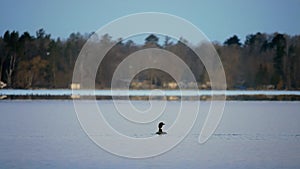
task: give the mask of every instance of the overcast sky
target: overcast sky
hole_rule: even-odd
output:
[[[60,0],[0,0],[0,32],[2,37],[6,30],[16,30],[22,33],[27,31],[34,35],[36,30],[43,28],[54,37],[66,38],[73,32],[87,33],[95,31],[109,22],[126,15],[141,12],[163,12],[179,16],[191,22],[204,32],[211,41],[216,41],[223,42],[229,37],[235,34],[244,40],[246,35],[251,33],[262,32],[270,33],[277,32],[291,34],[291,35],[300,34],[300,0],[217,0],[207,0],[203,1],[197,0],[192,1],[184,0],[110,0],[96,0],[92,1],[84,0],[72,0],[68,1]]]

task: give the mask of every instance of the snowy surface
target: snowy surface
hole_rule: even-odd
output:
[[[227,101],[222,121],[214,135],[204,144],[199,144],[197,140],[205,117],[210,104],[209,102],[202,102],[199,116],[196,123],[186,139],[173,149],[161,155],[152,158],[142,159],[130,159],[116,156],[105,151],[100,148],[90,140],[81,128],[76,116],[72,101],[68,100],[12,100],[5,100],[0,102],[0,168],[101,168],[120,168],[125,169],[142,168],[149,169],[169,168],[176,169],[187,168],[191,169],[195,168],[222,168],[226,169],[233,168],[237,169],[258,168],[266,169],[287,168],[300,168],[300,102],[262,101]],[[121,118],[114,118],[116,111],[112,108],[112,101],[97,101],[109,123],[122,133],[135,137],[150,137],[156,130],[157,121],[139,128],[130,125]],[[166,124],[166,131],[176,117],[176,113],[171,113],[178,108],[180,102],[168,102],[169,107],[161,117]],[[132,103],[141,108],[147,108],[148,101],[135,101]],[[173,133],[168,133],[165,137],[171,137]],[[148,150],[152,147],[143,147]]]

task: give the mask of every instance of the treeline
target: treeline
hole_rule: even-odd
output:
[[[7,84],[7,88],[68,88],[72,82],[72,75],[75,62],[78,55],[81,49],[91,34],[72,33],[67,39],[61,40],[60,38],[54,39],[42,29],[37,31],[35,36],[30,35],[27,31],[20,35],[17,31],[7,31],[0,38],[0,80]],[[247,36],[243,44],[236,35],[229,38],[222,44],[218,43],[213,43],[221,58],[225,70],[228,88],[231,89],[264,89],[268,88],[281,89],[299,89],[300,87],[300,48],[300,36],[290,36],[285,34],[275,33],[271,34],[258,33]],[[129,55],[134,52],[145,48],[156,47],[170,51],[177,55],[188,64],[194,74],[199,84],[206,84],[209,80],[205,68],[197,56],[181,41],[175,41],[165,36],[160,43],[158,36],[152,35],[145,37],[145,43],[138,44],[131,40],[122,40],[109,51],[100,65],[97,73],[96,84],[97,88],[109,88],[113,73],[119,63]],[[143,84],[161,88],[165,83],[173,80],[170,76],[163,72],[156,70],[149,70],[139,73],[135,79]],[[109,35],[105,35],[100,38],[99,42],[108,44],[115,41]]]
[[[0,81],[7,83],[7,88],[68,88],[71,82],[73,67],[81,48],[88,38],[88,35],[82,35],[78,33],[72,33],[67,40],[61,40],[60,38],[52,39],[50,34],[46,34],[44,30],[42,29],[37,31],[35,36],[31,35],[27,32],[25,32],[21,35],[15,31],[6,31],[0,39]]]

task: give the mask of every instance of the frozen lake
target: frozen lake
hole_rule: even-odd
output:
[[[0,168],[100,168],[115,168],[130,169],[134,168],[155,169],[165,168],[176,169],[187,168],[192,169],[205,168],[244,169],[251,168],[274,169],[281,168],[300,169],[300,102],[276,101],[227,101],[222,120],[214,135],[204,144],[199,144],[197,139],[204,120],[206,116],[205,112],[209,109],[210,102],[206,101],[201,102],[200,113],[192,130],[180,144],[171,150],[161,155],[144,159],[129,159],[114,155],[100,148],[88,138],[80,126],[71,100],[2,100],[0,104]],[[159,119],[142,127],[132,126],[122,119],[117,117],[112,101],[97,101],[104,115],[112,126],[117,130],[131,137],[150,137],[157,129],[157,122],[162,119],[166,124],[165,129],[167,130],[174,120],[176,113],[171,113],[178,108],[180,101],[167,102],[169,107]],[[146,108],[149,103],[145,101],[132,101],[137,107]],[[118,141],[108,136],[103,136],[112,141]],[[165,137],[171,137],[173,133],[168,133]],[[152,147],[143,147],[147,149]]]

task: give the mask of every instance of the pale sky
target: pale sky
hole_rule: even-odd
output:
[[[271,33],[275,32],[286,33],[291,35],[300,34],[300,0],[203,0],[180,0],[118,0],[72,0],[68,1],[58,0],[0,0],[0,33],[2,37],[6,30],[15,30],[21,33],[27,31],[34,36],[37,29],[43,28],[53,37],[67,38],[72,32],[89,33],[95,31],[106,24],[120,17],[134,13],[147,12],[160,12],[167,13],[181,17],[191,22],[204,32],[211,41],[215,41],[224,42],[226,39],[235,34],[243,40],[247,34],[259,32]]]

